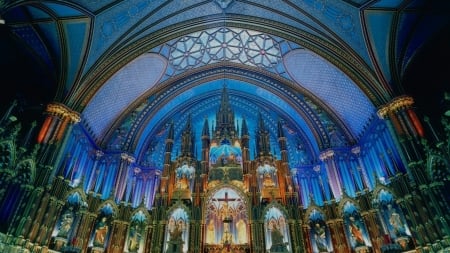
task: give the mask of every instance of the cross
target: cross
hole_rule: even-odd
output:
[[[233,220],[232,219],[230,211],[231,213],[231,208],[228,204],[228,200],[229,201],[239,200],[234,198],[229,198],[228,196],[228,192],[225,192],[225,197],[223,198],[218,198],[215,200],[220,201],[224,201],[225,203],[225,207],[223,206],[221,207],[226,208],[228,209],[224,210],[225,214],[225,216],[223,222],[228,223],[229,223]],[[222,209],[221,209],[218,210],[220,216],[220,213]]]

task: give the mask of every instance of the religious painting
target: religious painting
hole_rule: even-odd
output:
[[[229,245],[248,244],[249,242],[248,216],[245,202],[242,197],[238,192],[238,191],[230,187],[223,187],[212,194],[208,200],[206,212],[206,225],[205,242],[210,245]]]
[[[283,214],[279,208],[274,206],[269,208],[265,214],[264,219],[264,224],[266,247],[266,252],[291,252],[291,244],[288,226],[285,214]]]

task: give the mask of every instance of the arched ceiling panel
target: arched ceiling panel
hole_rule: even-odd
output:
[[[339,115],[351,132],[353,137],[360,136],[364,131],[366,126],[375,112],[375,107],[359,88],[347,77],[339,70],[335,67],[318,56],[306,50],[294,50],[284,57],[285,66],[288,72],[297,83],[310,91],[323,101]]]
[[[165,59],[155,54],[145,54],[130,63],[119,71],[107,81],[95,95],[83,112],[83,119],[85,123],[89,128],[94,138],[101,138],[110,126],[122,112],[136,100],[142,94],[153,87],[158,82],[165,71],[167,63]],[[97,120],[101,118],[103,120]]]
[[[396,13],[394,10],[378,11],[380,10],[368,10],[364,12],[369,41],[372,46],[371,48],[374,52],[374,56],[379,66],[385,74],[385,78],[389,81],[391,80],[391,72],[389,71],[390,67],[389,49],[390,43],[388,42],[392,39],[390,31],[385,30],[387,27],[391,27],[392,21],[393,23],[393,18]]]
[[[96,22],[94,34],[101,39],[94,41],[84,73],[88,71],[99,58],[109,50],[112,52],[121,49],[134,42],[159,30],[169,30],[170,26],[192,20],[184,26],[185,31],[199,25],[203,25],[207,22],[215,22],[221,19],[225,25],[228,18],[224,17],[234,17],[238,20],[248,16],[256,23],[256,19],[276,20],[280,23],[319,37],[329,42],[349,50],[356,50],[362,59],[365,59],[367,64],[371,64],[365,49],[361,28],[358,24],[359,16],[359,10],[353,6],[342,2],[328,2],[312,3],[308,1],[301,3],[294,3],[286,1],[279,2],[276,8],[272,6],[271,1],[246,2],[240,1],[232,1],[224,10],[214,1],[166,1],[157,3],[144,1],[124,1],[111,8],[104,9],[96,17]],[[135,12],[136,6],[138,6],[139,12]],[[211,21],[205,20],[206,16]],[[346,39],[339,39],[340,36]]]
[[[403,45],[404,52],[403,59],[410,59],[414,56],[414,52],[417,52],[417,49],[423,46],[427,41],[431,36],[431,38],[436,37],[439,32],[448,32],[448,30],[442,31],[443,25],[447,25],[450,24],[447,20],[448,15],[450,15],[450,11],[448,12],[443,12],[436,16],[431,17],[427,16],[423,17],[422,22],[416,25],[414,30],[410,31],[408,35],[409,39],[407,45]],[[405,71],[408,62],[404,62],[407,63],[403,65],[401,71]]]
[[[54,12],[57,16],[58,17],[69,17],[80,16],[84,16],[84,13],[83,13],[78,10],[73,8],[73,7],[65,5],[66,4],[61,4],[50,2],[46,2],[42,1],[45,6],[46,6]]]
[[[380,0],[376,2],[375,2],[372,7],[375,8],[395,8],[401,4],[404,0]]]
[[[152,103],[145,103],[148,108],[140,110],[149,110],[135,117],[135,121],[131,127],[137,132],[132,136],[119,136],[120,129],[107,146],[114,149],[117,144],[120,151],[127,143],[118,143],[122,141],[135,142],[133,152],[143,160],[150,160],[163,162],[166,135],[169,123],[174,122],[175,139],[179,140],[190,116],[192,120],[192,125],[198,138],[196,145],[197,157],[201,153],[201,140],[200,135],[206,118],[208,119],[210,128],[214,126],[215,116],[220,104],[221,92],[226,84],[231,106],[235,112],[236,122],[239,127],[243,119],[246,120],[252,139],[250,144],[253,148],[255,144],[255,132],[258,124],[256,115],[262,113],[267,128],[271,134],[271,143],[276,155],[280,155],[277,142],[277,122],[282,119],[284,130],[288,140],[288,152],[292,157],[291,162],[293,167],[309,164],[319,151],[316,138],[308,125],[295,109],[283,99],[265,89],[238,80],[228,79],[220,79],[204,83],[180,92],[175,95],[173,91],[164,91],[168,96],[173,93],[175,97],[168,97],[166,102],[161,101],[162,105],[157,106],[158,98]],[[177,154],[176,150],[180,148],[180,142],[175,142],[173,156]],[[152,159],[142,158],[143,155],[154,157]],[[152,104],[158,108],[151,110]],[[124,131],[129,135],[134,131]],[[162,164],[153,164],[153,166],[162,166]]]
[[[66,86],[65,91],[70,90],[81,68],[83,60],[86,50],[88,44],[90,19],[81,19],[79,20],[66,20],[62,21],[63,28],[64,26],[66,47],[69,53],[68,52],[67,63],[66,61],[67,67]]]
[[[129,32],[128,30],[134,26],[136,22],[143,18],[148,13],[150,13],[158,6],[159,2],[155,1],[129,0],[131,1],[122,1],[112,8],[108,8],[104,10],[96,15],[93,33],[93,37],[98,38],[97,40],[93,40],[90,52],[89,53],[86,65],[83,72],[85,73],[101,56],[108,48],[113,46],[114,43],[124,34]],[[185,3],[185,1],[181,1],[180,3]]]
[[[38,8],[36,8],[32,6],[28,7],[28,9],[30,14],[34,20],[43,20],[41,19],[51,20],[52,18],[49,14],[45,12]]]
[[[45,43],[50,55],[52,62],[50,66],[55,66],[51,69],[57,68],[55,67],[58,66],[58,70],[61,63],[62,57],[61,42],[59,38],[59,34],[57,24],[54,22],[42,22],[35,25],[39,27],[39,29],[45,39]]]
[[[49,68],[54,65],[53,64],[53,63],[47,47],[46,44],[39,35],[34,26],[27,24],[23,24],[25,25],[21,25],[13,26],[11,30],[15,34],[19,37],[22,38],[27,45],[34,50],[35,53],[39,56],[41,60],[47,64]]]

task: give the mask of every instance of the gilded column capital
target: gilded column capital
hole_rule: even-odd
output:
[[[77,112],[72,110],[66,106],[62,104],[58,103],[52,103],[47,105],[46,111],[51,114],[60,117],[64,119],[68,118],[71,122],[72,123],[77,123],[81,121],[80,113]]]
[[[100,159],[104,154],[104,152],[100,150],[97,150],[95,153],[95,155],[96,159]]]
[[[129,163],[133,163],[135,160],[135,158],[127,153],[121,153],[121,159],[124,160],[128,161]]]
[[[402,109],[408,108],[414,104],[414,99],[410,96],[409,96],[403,95],[405,96],[400,96],[395,98],[390,102],[387,104],[383,106],[377,111],[377,115],[382,119],[386,118],[389,113],[398,111]]]
[[[359,146],[355,146],[351,149],[351,153],[355,155],[359,155],[361,151],[361,147]]]
[[[319,155],[319,159],[322,161],[324,161],[328,159],[333,158],[334,154],[334,151],[332,150],[327,150],[323,152]]]

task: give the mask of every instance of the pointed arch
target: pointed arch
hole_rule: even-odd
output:
[[[232,243],[235,244],[245,244],[249,242],[249,220],[250,211],[247,197],[239,187],[229,184],[219,184],[208,193],[204,206],[203,218],[206,225],[205,237],[204,239],[208,244],[213,245]]]
[[[333,249],[331,241],[331,236],[330,231],[326,223],[327,218],[325,213],[320,207],[314,206],[310,206],[305,214],[305,223],[308,224],[310,231],[309,235],[310,237],[312,249],[314,253],[324,252],[324,251],[328,252],[332,252]]]
[[[182,248],[182,252],[187,252],[189,244],[189,236],[190,222],[189,209],[185,205],[181,203],[177,203],[167,211],[168,215],[164,238],[164,247],[165,251],[172,252],[176,252],[172,249]]]
[[[290,252],[292,249],[290,232],[289,231],[289,227],[287,223],[288,217],[288,213],[286,209],[278,203],[270,203],[270,204],[264,208],[263,214],[264,220],[265,244],[265,250],[272,252]]]
[[[148,212],[145,207],[141,206],[134,211],[131,216],[129,229],[127,235],[127,239],[125,243],[125,248],[130,252],[137,252],[144,247],[145,240],[146,236],[146,227],[150,220],[150,216]]]

